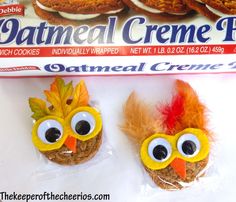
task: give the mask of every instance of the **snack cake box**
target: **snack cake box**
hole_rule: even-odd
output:
[[[66,0],[60,1],[30,0],[0,0],[0,56],[1,60],[0,71],[0,77],[50,76],[57,75],[139,75],[188,73],[221,73],[234,72],[236,68],[236,61],[234,57],[236,50],[235,42],[236,38],[236,11],[235,7],[236,1],[220,1],[216,2],[204,0],[168,1],[115,0],[103,1]]]

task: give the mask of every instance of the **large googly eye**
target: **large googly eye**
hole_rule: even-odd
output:
[[[155,161],[160,162],[166,161],[171,155],[172,151],[171,146],[169,142],[163,138],[156,138],[151,141],[148,146],[148,153],[151,158]]]
[[[72,117],[71,122],[71,126],[75,133],[77,133],[79,135],[84,136],[89,134],[93,131],[95,127],[95,122],[96,124],[94,117],[90,113],[85,111],[82,111],[77,113]]]
[[[40,124],[37,131],[38,136],[44,143],[48,144],[52,144],[58,142],[62,136],[63,132],[63,128],[61,124],[58,121],[51,119],[47,120],[46,120],[41,123]]]
[[[178,140],[177,147],[179,151],[183,156],[188,157],[193,157],[197,155],[199,153],[200,149],[200,143],[198,139],[195,135],[189,133],[181,136]]]

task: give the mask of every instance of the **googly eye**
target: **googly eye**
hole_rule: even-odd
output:
[[[38,136],[44,143],[48,144],[52,144],[59,141],[62,136],[63,132],[63,128],[61,124],[58,121],[51,119],[47,120],[46,120],[41,123],[40,124],[37,131]]]
[[[88,112],[82,111],[83,112],[79,112],[74,115],[71,120],[71,126],[74,132],[78,134],[79,135],[84,136],[89,134],[93,131],[95,127],[95,123],[96,123],[94,118],[93,115]]]
[[[183,156],[188,157],[193,157],[197,155],[199,153],[200,149],[200,143],[198,139],[195,135],[189,133],[181,136],[178,140],[177,146],[178,150]]]
[[[166,161],[171,155],[172,151],[171,146],[169,142],[163,138],[155,138],[157,139],[153,139],[149,144],[148,149],[148,153],[151,158],[155,161],[160,162]]]

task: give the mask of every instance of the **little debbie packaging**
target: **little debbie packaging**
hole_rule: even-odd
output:
[[[140,75],[153,74],[182,73],[202,73],[235,72],[235,62],[232,56],[235,52],[235,19],[233,15],[235,2],[228,4],[222,1],[217,12],[207,4],[201,3],[194,3],[215,11],[214,15],[222,13],[217,17],[218,21],[203,17],[202,12],[196,13],[199,9],[194,9],[185,2],[178,3],[165,1],[163,8],[158,6],[158,2],[148,1],[146,5],[140,1],[115,1],[117,0],[91,2],[86,4],[86,1],[55,1],[2,1],[1,9],[0,29],[1,33],[0,44],[1,44],[0,53],[2,63],[0,77],[23,76],[52,76],[56,74],[65,75],[129,75],[136,74]],[[13,7],[21,7],[25,11],[23,16],[18,11],[12,12]],[[217,61],[213,60],[217,55]],[[125,58],[136,58],[130,60]],[[183,59],[187,56],[188,60]]]
[[[228,193],[232,189],[231,178],[236,179],[233,169],[236,165],[229,157],[236,153],[232,142],[233,119],[236,109],[233,105],[236,98],[231,92],[235,92],[236,50],[236,1],[178,0],[99,0],[95,1],[77,0],[0,0],[0,111],[7,116],[0,119],[1,131],[0,151],[7,151],[0,159],[0,191],[24,193],[40,193],[44,191],[76,194],[81,191],[90,194],[109,193],[112,201],[182,201],[184,195],[193,201],[208,201],[210,195],[216,201],[222,201],[226,192],[228,201],[233,201],[234,193]],[[11,125],[8,120],[15,121],[15,130]],[[139,143],[133,147],[133,138]],[[13,137],[6,145],[7,137]]]

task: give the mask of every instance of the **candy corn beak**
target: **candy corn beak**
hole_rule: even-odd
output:
[[[171,164],[171,166],[174,170],[179,176],[180,178],[184,180],[186,177],[186,162],[183,160],[179,158],[175,158],[171,163],[170,166]]]
[[[77,141],[75,137],[69,136],[68,136],[64,144],[66,145],[66,147],[74,153],[76,153]]]

